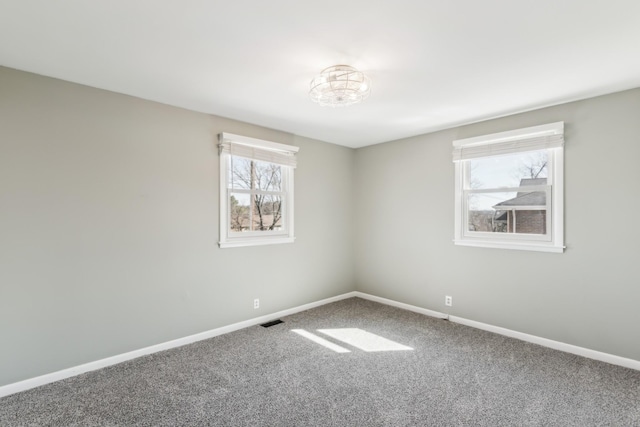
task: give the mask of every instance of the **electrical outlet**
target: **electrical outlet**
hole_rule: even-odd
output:
[[[448,306],[452,306],[452,297],[450,296],[445,296],[445,305]]]
[[[255,298],[257,299],[254,299],[254,309],[258,309],[260,305],[260,303],[259,299]]]

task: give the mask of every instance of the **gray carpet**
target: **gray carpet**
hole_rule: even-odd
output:
[[[441,320],[356,298],[352,298],[283,318],[285,323],[268,328],[257,326],[183,347],[155,354],[0,399],[0,426],[42,425],[53,426],[458,426],[466,425],[491,426],[640,426],[640,372],[579,357]],[[368,352],[324,335],[317,329],[358,328],[412,348],[408,351]],[[351,351],[347,353],[337,353],[295,333],[291,329],[303,329]]]

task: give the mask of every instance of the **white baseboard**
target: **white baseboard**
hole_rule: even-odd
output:
[[[453,322],[510,337],[569,353],[596,360],[636,370],[640,370],[640,361],[622,357],[598,351],[565,343],[499,327],[455,316],[449,316],[449,320]]]
[[[159,344],[91,362],[7,385],[0,387],[0,398],[6,396],[50,383],[120,363],[143,356],[165,350],[182,346],[263,323],[277,318],[286,316],[334,302],[353,297],[357,297],[437,318],[446,319],[453,322],[502,335],[592,359],[640,371],[640,361],[626,358],[536,336],[455,316],[372,295],[357,291],[348,293],[240,322]]]
[[[120,363],[143,356],[185,345],[242,329],[313,308],[352,297],[357,296],[355,291],[293,308],[262,316],[192,335],[106,358],[43,375],[0,387],[0,398],[6,396],[40,386],[85,373]]]
[[[383,304],[392,306],[433,317],[444,319],[448,318],[446,314],[431,310],[420,307],[415,306],[376,296],[357,291],[354,292],[354,296]]]
[[[577,346],[536,336],[492,325],[442,313],[403,303],[388,299],[375,296],[360,292],[355,292],[355,296],[365,299],[427,315],[438,318],[447,319],[452,322],[495,333],[550,348],[592,359],[636,370],[640,370],[640,361]]]

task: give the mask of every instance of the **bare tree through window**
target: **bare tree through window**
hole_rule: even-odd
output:
[[[232,193],[230,197],[230,226],[232,231],[271,231],[280,229],[282,225],[282,190],[282,167],[277,164],[252,160],[233,156],[231,172]]]
[[[517,171],[514,175],[515,178],[519,180],[523,178],[535,179],[540,178],[546,178],[547,174],[548,156],[545,150],[528,154],[526,158],[521,161]]]

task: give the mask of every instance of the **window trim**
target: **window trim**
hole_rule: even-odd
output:
[[[294,169],[296,165],[295,155],[299,151],[299,147],[222,132],[219,136],[219,158],[220,162],[219,173],[219,240],[218,245],[222,248],[268,245],[273,244],[291,243],[295,241],[294,228]],[[233,192],[229,184],[232,152],[234,147],[243,153],[242,157],[264,162],[279,164],[281,166],[284,195],[282,202],[283,206],[285,230],[235,233],[230,231],[229,205],[230,192]]]
[[[564,155],[563,150],[564,121],[453,141],[453,160],[455,167],[455,184],[454,245],[563,253],[564,249]],[[497,150],[502,154],[540,150],[548,150],[550,167],[548,172],[547,195],[547,235],[541,238],[531,234],[506,233],[499,236],[491,233],[467,231],[467,195],[471,193],[465,185],[469,161],[473,158],[491,157]],[[513,188],[499,188],[503,191],[513,190]],[[496,189],[487,189],[487,192],[495,192]]]

